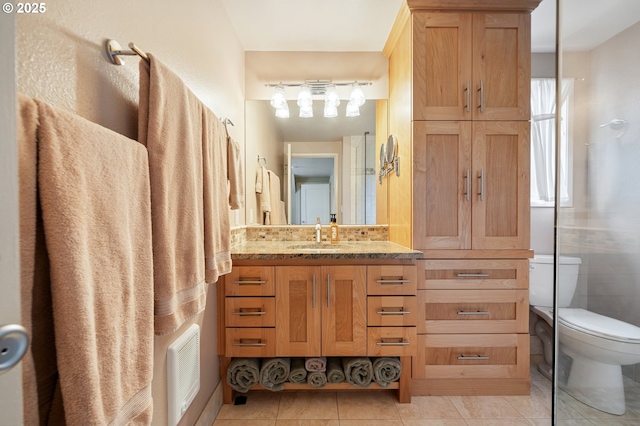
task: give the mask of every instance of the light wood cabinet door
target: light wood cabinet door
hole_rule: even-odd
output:
[[[530,210],[529,203],[529,181],[530,160],[529,153],[529,122],[473,122],[473,161],[472,197],[473,201],[472,214],[472,249],[529,249]]]
[[[467,13],[437,13],[426,12],[413,14],[413,78],[414,82],[413,97],[413,120],[471,120],[472,101],[476,95],[471,93],[472,85],[472,15]]]
[[[322,267],[323,281],[321,286],[322,322],[322,355],[327,356],[366,356],[367,352],[366,266],[333,266],[329,267]]]
[[[413,247],[417,249],[471,249],[471,241],[471,179],[471,122],[424,122],[414,122],[414,205],[413,216],[414,242]]]
[[[475,108],[471,108],[474,120],[530,120],[530,89],[531,67],[530,13],[507,14],[503,13],[473,14],[473,86]]]
[[[309,266],[276,267],[276,356],[321,356],[321,323],[320,278],[321,268]]]

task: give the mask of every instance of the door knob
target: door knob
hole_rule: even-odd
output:
[[[0,325],[0,374],[2,374],[9,370],[19,363],[26,352],[29,340],[28,334],[25,328],[17,324]]]

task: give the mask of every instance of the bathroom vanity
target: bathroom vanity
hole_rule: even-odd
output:
[[[226,383],[227,368],[234,357],[264,358],[277,357],[367,357],[398,356],[402,364],[401,378],[385,389],[397,389],[400,402],[411,402],[411,358],[417,355],[418,300],[417,291],[419,272],[415,262],[423,253],[384,241],[349,241],[336,245],[308,242],[261,242],[249,241],[233,249],[233,270],[217,283],[218,305],[220,372],[223,379],[223,399],[225,403],[232,403],[232,390]],[[354,390],[383,389],[375,383],[366,388],[355,387],[345,382],[313,388],[305,384],[285,383],[285,389],[334,390]]]

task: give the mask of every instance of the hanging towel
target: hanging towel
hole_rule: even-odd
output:
[[[308,373],[307,382],[312,388],[320,388],[326,386],[327,382],[327,377],[325,372],[317,371],[313,371]]]
[[[373,379],[373,370],[371,361],[365,357],[356,357],[354,358],[342,358],[342,363],[346,381],[352,385],[362,387],[368,387]]]
[[[153,238],[154,273],[155,329],[156,334],[166,334],[174,331],[188,319],[204,310],[206,301],[205,274],[205,257],[203,193],[203,147],[202,104],[177,76],[152,55],[148,54],[151,64],[140,60],[139,140],[148,150],[151,191]]]
[[[219,276],[230,272],[232,265],[230,248],[229,197],[227,180],[228,172],[228,140],[224,124],[207,108],[203,106],[202,124],[203,128],[202,147],[203,156],[204,194],[204,247],[206,272],[205,276],[207,284],[217,282]]]
[[[342,363],[340,358],[329,358],[327,364],[327,378],[330,383],[340,383],[345,381],[345,376],[343,370]]]
[[[281,200],[280,180],[277,174],[269,169],[268,173],[269,189],[271,213],[270,216],[270,224],[275,225],[281,225],[286,224],[286,220],[283,220],[284,214],[284,204]]]
[[[231,361],[227,371],[227,383],[235,390],[242,393],[247,393],[251,387],[259,382],[260,374],[260,363],[259,359],[251,358],[236,358]]]
[[[382,357],[374,359],[373,364],[374,379],[376,383],[383,387],[389,387],[390,383],[397,381],[400,377],[402,369],[402,365],[397,357]]]
[[[245,188],[244,181],[244,174],[242,165],[241,146],[234,140],[227,133],[228,175],[227,177],[229,182],[229,204],[232,210],[237,210],[244,207]]]
[[[271,197],[268,171],[264,166],[260,166],[256,173],[256,188],[258,207],[260,218],[260,223],[267,225],[271,224],[270,217],[270,213],[272,208],[271,203]]]
[[[289,382],[298,384],[302,384],[307,382],[307,371],[305,368],[305,362],[303,358],[293,358],[291,361],[290,373],[288,378]]]
[[[33,396],[33,383],[39,398],[46,396],[52,400],[38,400],[40,412],[35,412],[33,405],[25,404],[25,424],[43,423],[96,425],[113,424],[150,424],[152,415],[151,382],[153,367],[153,279],[149,177],[146,149],[137,142],[76,116],[56,109],[40,101],[32,102],[20,96],[20,190],[21,236],[22,269],[27,270],[22,278],[22,295],[32,293],[32,298],[24,298],[22,307],[33,336],[25,372],[36,377],[25,377],[28,398]],[[55,350],[46,340],[52,340],[53,333],[45,336],[41,316],[54,322]],[[56,369],[57,381],[50,374]],[[38,124],[34,133],[34,118]],[[49,294],[35,294],[41,290]]]
[[[260,384],[266,389],[273,391],[279,391],[284,389],[284,382],[286,382],[290,372],[291,362],[290,358],[272,358],[270,359],[263,359],[260,370]]]
[[[327,357],[307,357],[305,360],[305,367],[309,372],[314,371],[325,372],[327,364]]]

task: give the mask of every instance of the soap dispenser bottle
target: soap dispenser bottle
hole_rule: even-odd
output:
[[[320,217],[317,217],[317,219],[315,227],[315,239],[316,243],[321,243],[321,224]]]
[[[338,224],[337,223],[336,214],[331,214],[330,225],[330,243],[333,244],[338,244],[339,242]]]

